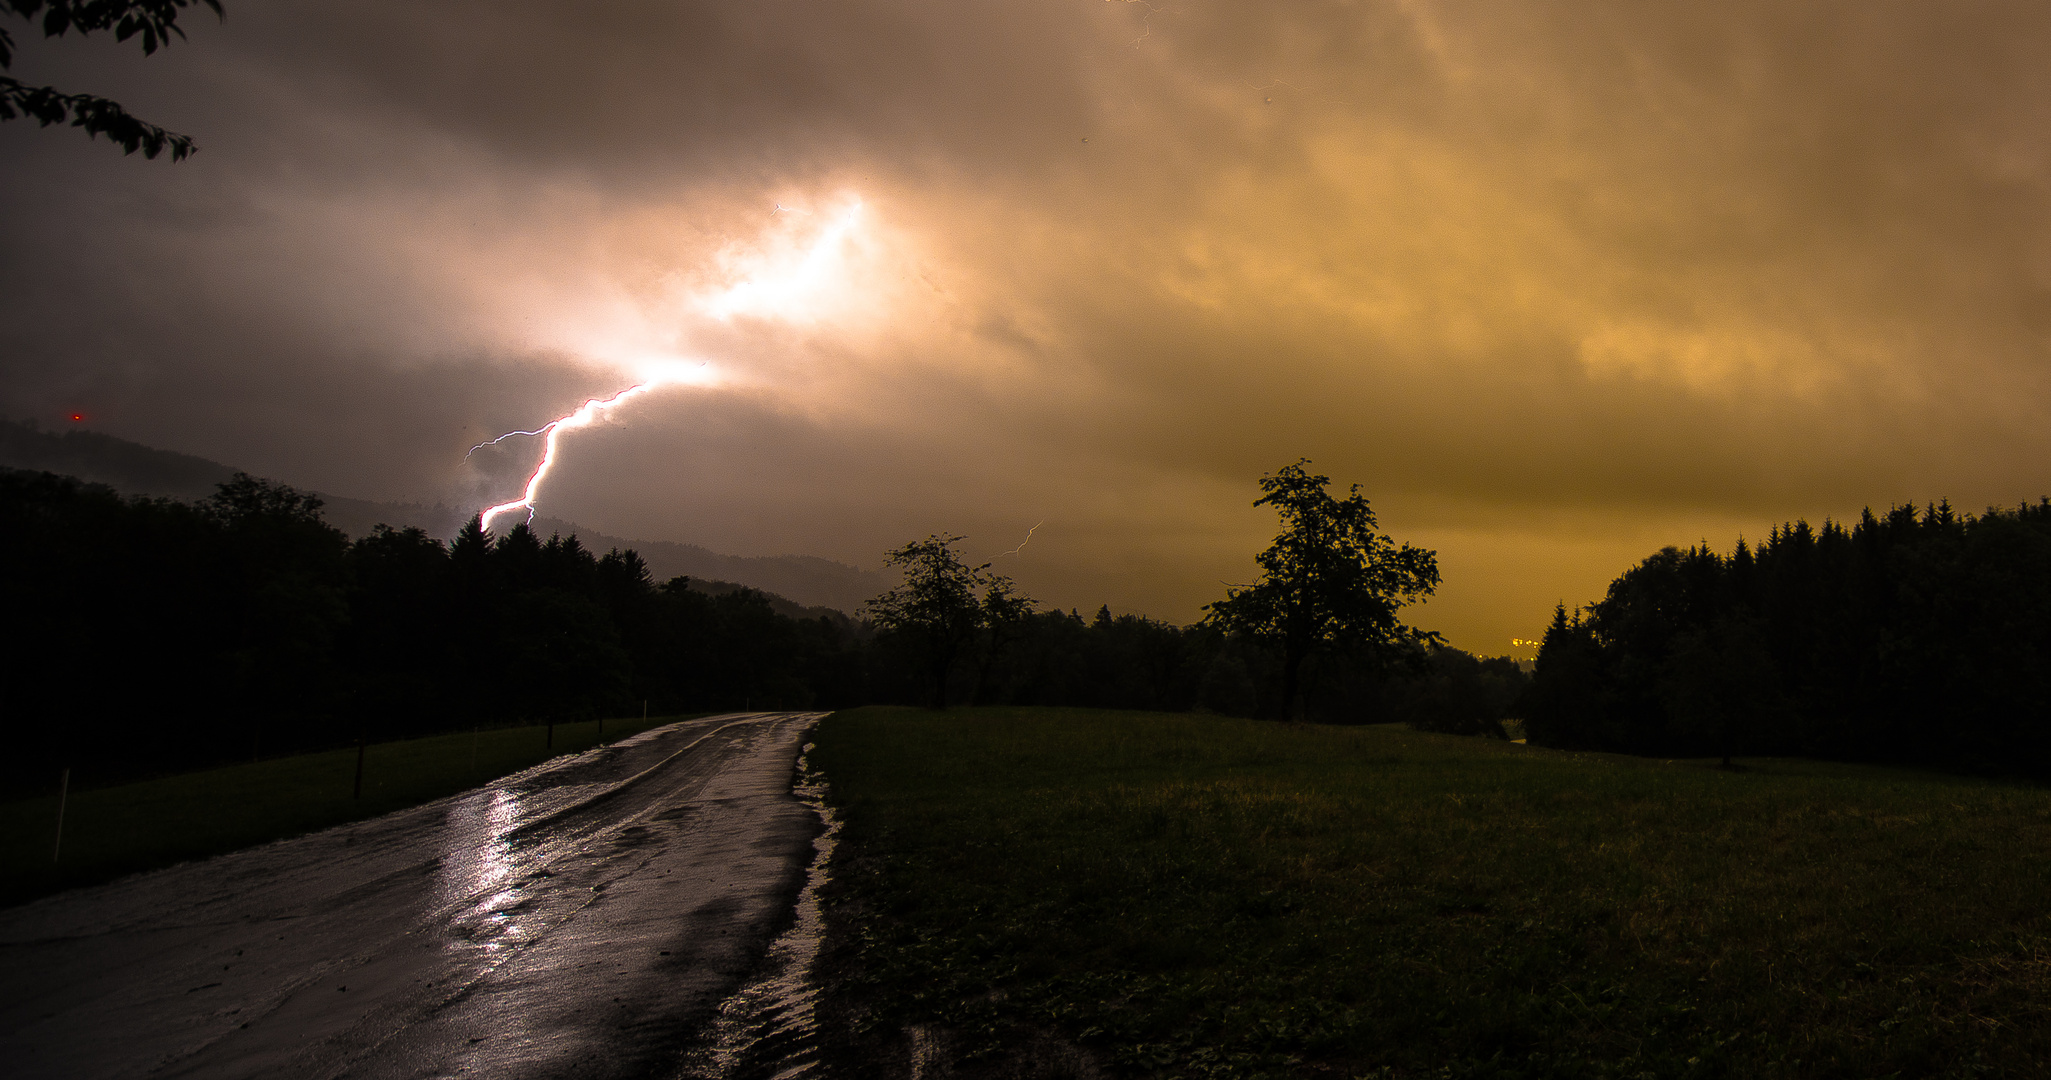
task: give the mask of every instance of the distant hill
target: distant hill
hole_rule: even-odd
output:
[[[217,484],[230,480],[235,469],[203,458],[152,448],[95,432],[74,429],[56,433],[42,431],[32,425],[0,420],[0,466],[56,473],[108,485],[125,494],[157,496],[192,501],[213,495]]]
[[[537,517],[532,526],[543,536],[576,534],[587,548],[602,552],[616,547],[638,551],[658,581],[686,575],[704,591],[717,594],[743,586],[774,594],[779,611],[794,616],[819,616],[825,608],[849,614],[893,583],[886,575],[811,555],[739,556],[718,553],[694,544],[615,537],[554,517]],[[45,432],[32,425],[0,420],[0,466],[51,472],[105,484],[125,494],[194,501],[205,498],[237,471],[233,467],[195,456],[160,450],[104,434],[81,430]],[[352,537],[367,535],[376,524],[420,528],[438,537],[450,538],[473,513],[473,509],[411,503],[384,503],[320,493],[327,521]]]
[[[581,528],[573,523],[550,517],[537,517],[532,526],[542,535],[576,533],[587,547],[602,552],[614,547],[633,548],[643,557],[658,581],[683,574],[695,580],[732,582],[784,596],[803,604],[827,607],[849,613],[896,582],[879,572],[862,570],[839,562],[815,556],[787,555],[760,557],[726,555],[687,543],[624,539]]]

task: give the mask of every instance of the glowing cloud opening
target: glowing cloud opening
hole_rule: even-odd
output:
[[[698,304],[703,312],[724,321],[742,313],[793,320],[806,313],[828,287],[830,276],[839,268],[843,246],[859,224],[863,204],[857,199],[842,215],[818,234],[802,257],[782,272],[747,278]],[[590,426],[622,404],[662,385],[707,381],[709,364],[664,358],[631,364],[641,380],[607,398],[590,398],[576,410],[534,430],[508,432],[471,448],[471,453],[515,437],[546,437],[541,459],[528,478],[520,498],[480,510],[481,525],[488,530],[498,516],[524,509],[531,523],[540,489],[557,460],[562,432]],[[788,210],[778,203],[776,211]]]
[[[759,315],[791,318],[798,314],[822,292],[840,260],[844,243],[858,226],[863,206],[858,199],[837,219],[823,230],[803,256],[787,272],[771,276],[747,278],[704,301],[702,307],[706,313],[720,320],[728,320],[737,315]]]

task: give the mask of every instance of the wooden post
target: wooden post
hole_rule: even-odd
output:
[[[359,737],[358,748],[352,798],[360,799],[363,784],[366,744],[365,738]]]
[[[53,863],[58,861],[61,850],[61,845],[63,821],[68,797],[68,789],[69,767],[61,769],[60,780],[60,795],[56,825],[56,835],[53,847]]]
[[[644,705],[642,717],[642,722],[645,724],[648,718],[648,712],[649,704],[647,699],[644,699]]]

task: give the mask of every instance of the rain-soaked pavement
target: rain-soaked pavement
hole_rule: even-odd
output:
[[[763,1050],[808,1026],[809,992],[802,984],[812,889],[805,888],[822,822],[816,799],[793,794],[794,767],[818,714],[744,714],[675,724],[412,810],[0,911],[0,1071],[11,1077],[679,1077],[758,1072]],[[772,933],[790,923],[795,898],[799,921],[770,947]]]

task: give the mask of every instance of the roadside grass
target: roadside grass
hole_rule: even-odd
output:
[[[362,797],[352,797],[358,753],[354,748],[270,759],[103,788],[72,789],[64,809],[61,852],[57,846],[57,777],[53,776],[46,796],[0,804],[0,905],[20,903],[38,896],[372,817],[451,795],[560,755],[619,740],[684,717],[668,716],[555,724],[552,748],[546,725],[490,728],[366,746]],[[89,765],[74,772],[73,783],[89,779]]]
[[[2044,1076],[2051,1073],[2051,791],[1884,767],[1747,759],[1736,772],[1704,763],[1569,753],[1389,728],[1310,727],[1197,716],[1043,709],[869,709],[836,713],[820,727],[815,754],[846,822],[828,915],[851,958],[854,1037],[878,1052],[914,1024],[946,1031],[968,1075],[1036,1075],[1030,1047],[1051,1034],[1087,1048],[1116,1074],[1173,1076],[1728,1077]]]

